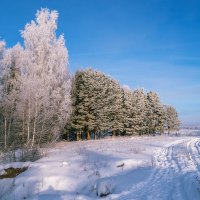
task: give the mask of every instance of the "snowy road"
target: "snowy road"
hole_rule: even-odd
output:
[[[161,149],[161,151],[155,156],[154,165],[155,168],[149,179],[137,185],[123,197],[122,195],[119,200],[141,199],[140,200],[188,200],[198,200],[200,197],[200,182],[197,180],[200,180],[200,139],[196,138],[193,138],[182,141],[179,141]]]

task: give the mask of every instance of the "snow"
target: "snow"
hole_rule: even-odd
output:
[[[101,197],[106,196],[113,193],[115,186],[115,180],[111,178],[102,178],[104,179],[99,179],[97,182],[96,188],[96,192],[97,196]]]
[[[2,175],[6,173],[4,169],[0,170],[0,175]]]
[[[1,165],[0,166],[0,171],[4,171],[2,170],[5,169],[12,167],[14,168],[18,168],[29,167],[31,164],[31,162],[12,162],[14,163],[9,163]]]
[[[28,166],[28,170],[19,175],[13,179],[0,179],[0,199],[5,200],[13,199],[18,200],[24,199],[33,200],[49,200],[53,199],[60,200],[93,200],[102,198],[106,200],[117,199],[123,200],[144,199],[154,200],[161,199],[183,200],[190,199],[200,199],[200,138],[197,133],[192,130],[181,130],[179,135],[166,136],[124,137],[104,139],[95,141],[63,142],[57,144],[56,147],[50,150],[47,156],[35,162],[15,163],[4,164],[0,165],[0,171],[11,166],[16,167]],[[192,136],[189,136],[190,131]]]

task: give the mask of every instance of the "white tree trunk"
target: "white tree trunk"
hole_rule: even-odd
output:
[[[28,145],[30,138],[30,90],[29,92],[28,105],[28,123],[27,127],[28,125],[27,130],[28,128],[27,133],[27,145]]]
[[[9,120],[8,129],[7,137],[9,140],[11,130],[12,118],[13,111],[14,107],[14,103],[15,99],[14,101],[13,99],[10,112],[10,116]]]
[[[5,116],[4,124],[5,128],[4,129],[4,146],[6,150],[7,147],[7,119]]]
[[[34,124],[33,131],[32,144],[32,148],[33,146],[35,141],[36,127],[37,118],[38,108],[38,98],[36,94],[35,110],[35,115]]]
[[[22,127],[23,137],[25,134],[25,115],[23,111],[22,125]]]

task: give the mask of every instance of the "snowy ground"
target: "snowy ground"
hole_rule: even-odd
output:
[[[145,137],[113,138],[95,141],[91,141],[64,143],[64,142],[57,144],[56,148],[52,149],[47,156],[35,162],[19,163],[0,165],[0,174],[3,173],[2,169],[12,166],[30,166],[27,171],[19,175],[14,179],[4,179],[0,180],[0,199],[5,200],[19,200],[23,199],[36,200],[89,200],[102,199],[132,200],[136,199],[143,200],[187,200],[195,200],[200,199],[200,131],[182,130],[180,135],[171,137],[165,136]],[[112,193],[104,197],[98,197],[106,193]]]

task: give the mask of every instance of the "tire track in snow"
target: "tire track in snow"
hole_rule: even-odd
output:
[[[136,199],[143,200],[186,200],[195,199],[190,195],[196,195],[200,199],[200,194],[196,189],[193,184],[195,180],[195,176],[198,176],[200,172],[200,160],[199,156],[200,148],[200,139],[194,138],[179,141],[162,149],[159,154],[155,156],[155,161],[156,167],[150,177],[146,181],[135,186],[131,191],[131,195],[125,196],[120,198],[120,200],[132,200]]]
[[[200,139],[195,139],[189,143],[188,144],[189,159],[191,159],[196,167],[199,173],[200,173]]]
[[[130,192],[135,195],[131,195],[131,199],[145,199],[143,200],[150,199],[172,199],[171,196],[171,191],[170,194],[167,190],[173,191],[173,185],[169,183],[173,181],[170,180],[174,173],[173,166],[174,163],[168,162],[171,161],[172,151],[172,145],[169,146],[161,149],[159,153],[155,156],[155,164],[156,166],[151,176],[143,183],[136,186],[137,187]],[[163,188],[163,181],[164,181],[168,188],[168,190],[165,189],[167,188]],[[130,199],[130,197],[128,197],[123,198],[119,198],[124,200],[126,199]]]

